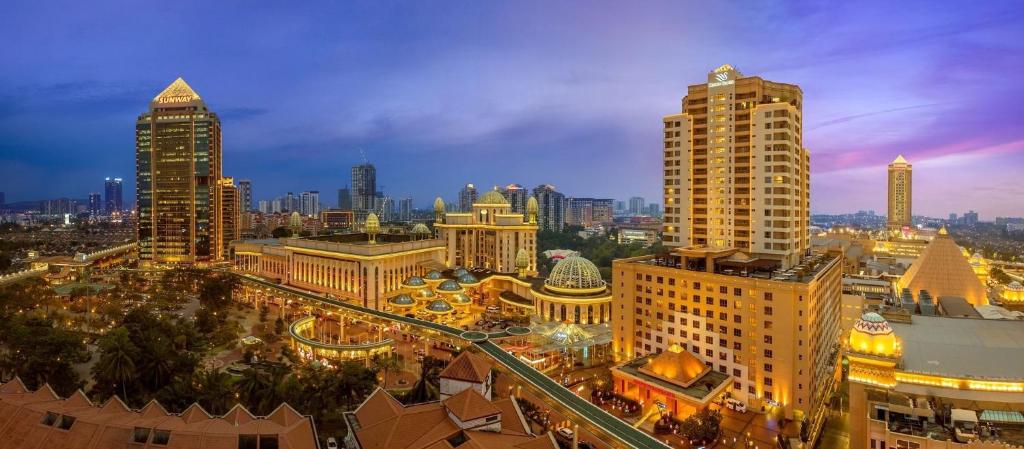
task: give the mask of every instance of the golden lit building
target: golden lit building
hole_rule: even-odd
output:
[[[972,305],[982,305],[989,304],[985,287],[961,250],[943,227],[925,249],[898,281],[898,289],[908,289],[915,299],[919,298],[921,290],[925,290],[934,298],[953,296],[963,298]]]
[[[808,421],[812,435],[817,435],[829,396],[835,387],[836,356],[834,351],[840,336],[840,317],[842,257],[833,253],[811,256],[788,270],[778,270],[779,261],[752,257],[735,249],[725,250],[677,248],[672,253],[618,260],[613,263],[612,346],[617,360],[630,360],[662,352],[678,345],[699,356],[710,369],[730,377],[727,388],[731,396],[757,408],[779,407],[785,418]]]
[[[676,416],[687,416],[704,409],[731,387],[731,376],[713,370],[701,360],[699,355],[691,353],[676,343],[663,351],[631,360],[611,368],[614,391],[623,396],[645,404],[645,409],[652,407],[663,407],[664,411]]]
[[[229,245],[231,241],[241,238],[242,227],[241,226],[241,205],[240,192],[231,177],[224,177],[218,183],[220,203],[220,212],[218,216],[220,223],[218,227],[220,231],[218,235],[218,260],[224,259],[228,253],[230,248]]]
[[[902,155],[898,155],[896,159],[888,165],[888,209],[887,224],[890,232],[899,232],[912,226],[912,166]]]
[[[935,449],[1021,447],[1024,437],[1018,430],[1024,422],[1024,364],[1024,326],[1012,320],[993,320],[915,315],[893,315],[887,320],[888,313],[867,312],[859,320],[844,343],[844,355],[848,362],[850,413],[850,447],[854,449],[910,448]],[[994,433],[982,430],[982,423],[1007,430]]]
[[[729,65],[723,65],[708,74],[707,83],[691,85],[682,101],[682,112],[663,117],[664,165],[664,243],[669,246],[706,246],[714,248],[736,248],[749,253],[756,253],[782,261],[785,268],[796,263],[809,245],[809,154],[802,141],[802,92],[798,85],[771,82],[756,76],[746,77]]]
[[[523,214],[513,211],[510,203],[499,191],[493,190],[485,193],[474,201],[469,212],[445,212],[443,202],[439,197],[435,204],[436,221],[434,226],[439,238],[444,241],[447,249],[445,264],[450,267],[482,268],[501,273],[511,273],[516,271],[516,258],[520,250],[525,250],[529,261],[527,272],[536,274],[536,235],[537,229],[536,208],[530,208],[525,219]]]
[[[972,269],[983,285],[987,283],[990,271],[990,266],[988,262],[981,254],[976,252],[970,257],[969,262]]]
[[[137,191],[139,257],[144,264],[189,264],[214,262],[222,258],[219,241],[220,189],[222,162],[222,143],[220,120],[184,80],[178,78],[152,100],[149,110],[138,117],[136,124]]]
[[[1024,285],[1017,281],[1012,281],[1010,284],[1004,287],[1001,293],[1001,297],[1004,302],[1012,304],[1024,304]]]

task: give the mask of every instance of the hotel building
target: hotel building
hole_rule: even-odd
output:
[[[755,76],[746,77],[729,65],[723,65],[708,74],[708,83],[691,85],[682,101],[682,112],[663,117],[664,149],[664,244],[681,247],[690,245],[737,249],[780,260],[785,268],[796,263],[808,247],[809,207],[809,154],[802,141],[802,92],[798,85],[771,82]]]
[[[887,226],[890,232],[899,232],[904,229],[912,227],[912,166],[901,154],[888,166],[888,209]]]
[[[225,177],[220,180],[218,184],[221,209],[219,214],[220,220],[218,239],[218,246],[221,256],[217,259],[223,259],[230,249],[229,245],[231,241],[241,238],[242,227],[241,198],[241,194],[232,177]]]
[[[138,233],[140,260],[144,263],[169,264],[199,264],[213,262],[223,258],[222,246],[218,245],[221,208],[220,189],[222,158],[221,128],[219,119],[185,81],[178,78],[152,100],[148,111],[139,116],[136,123],[136,134]]]
[[[536,233],[538,228],[536,201],[531,202],[527,217],[513,211],[510,203],[498,190],[491,190],[476,198],[466,212],[444,212],[443,201],[435,201],[435,227],[439,239],[445,241],[446,251],[445,265],[449,267],[482,268],[501,273],[516,272],[516,258],[520,250],[524,250],[529,260],[527,271],[532,274],[536,274]]]

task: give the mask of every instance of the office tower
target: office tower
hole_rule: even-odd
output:
[[[646,212],[645,207],[645,202],[644,198],[640,197],[632,197],[629,201],[629,213],[633,215],[642,215]]]
[[[375,205],[373,210],[378,216],[379,222],[387,222],[394,221],[394,211],[395,207],[394,202],[391,198],[382,194],[382,192],[378,192],[378,194],[375,198]]]
[[[346,187],[347,188],[338,189],[338,210],[348,211],[352,210],[352,198],[350,189]]]
[[[101,197],[101,193],[90,193],[88,196],[88,211],[91,216],[95,217],[100,215],[103,210],[103,206]]]
[[[474,185],[470,183],[465,185],[459,192],[459,212],[468,212],[472,211],[472,205],[476,202],[478,194],[477,195],[477,190]]]
[[[896,159],[888,165],[888,230],[895,232],[912,226],[912,165],[899,154]]]
[[[300,213],[305,216],[318,216],[320,212],[319,193],[318,191],[308,191],[306,192],[302,192],[301,196]]]
[[[252,182],[247,179],[243,179],[238,182],[239,195],[241,200],[240,209],[243,212],[249,212],[253,210]]]
[[[799,86],[768,81],[756,76],[746,77],[729,65],[723,65],[708,74],[707,83],[691,85],[682,101],[682,112],[663,117],[664,156],[664,243],[669,246],[706,246],[714,248],[734,248],[766,258],[782,260],[784,268],[795,263],[809,245],[809,155],[802,142],[802,92]]]
[[[533,191],[534,195],[538,203],[538,223],[541,230],[555,231],[560,232],[564,229],[565,219],[565,196],[555,190],[555,186],[547,184],[537,186]]]
[[[235,186],[233,178],[229,177],[224,177],[218,182],[220,203],[220,222],[218,226],[219,231],[217,246],[219,250],[217,260],[224,260],[229,252],[229,246],[230,242],[241,237],[242,224],[241,213],[241,193],[239,188]]]
[[[510,202],[512,212],[523,214],[525,218],[526,210],[526,203],[529,197],[528,190],[517,184],[509,184],[501,190],[502,195]]]
[[[291,192],[287,192],[283,200],[283,204],[282,206],[286,212],[300,212],[301,206],[301,202],[300,198]]]
[[[374,165],[368,164],[357,165],[352,167],[351,175],[352,181],[352,195],[351,193],[352,210],[356,212],[357,220],[362,223],[366,216],[375,207],[375,198],[377,190],[376,179],[376,171]]]
[[[412,217],[413,202],[412,198],[407,197],[403,198],[399,201],[399,215],[398,220],[405,222],[411,221]]]
[[[271,212],[270,202],[266,200],[260,200],[258,203],[258,211],[264,214],[267,214]]]
[[[219,184],[221,177],[221,128],[218,116],[207,108],[203,100],[179,77],[152,100],[148,111],[138,116],[136,128],[137,184],[139,257],[143,263],[205,263],[215,261],[220,252],[215,243],[220,232],[217,228],[220,213]]]
[[[645,214],[658,219],[661,215],[660,205],[657,203],[649,203],[646,208]]]
[[[107,177],[105,180],[104,192],[105,196],[105,210],[107,214],[123,211],[123,185],[122,178],[113,178]]]

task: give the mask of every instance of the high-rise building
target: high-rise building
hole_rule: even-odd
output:
[[[215,244],[220,231],[217,227],[221,210],[218,186],[221,178],[222,148],[221,130],[219,118],[184,80],[178,78],[152,100],[148,111],[139,116],[136,123],[137,186],[139,255],[142,263],[205,263],[217,260],[221,249]]]
[[[252,192],[252,184],[251,180],[245,179],[241,179],[238,183],[239,194],[241,201],[240,207],[242,212],[249,212],[254,210],[254,206]]]
[[[283,212],[284,208],[283,199],[279,197],[275,199],[271,202],[270,211],[275,214]]]
[[[979,216],[977,212],[971,210],[963,214],[963,223],[966,225],[972,226],[977,224],[979,220]]]
[[[529,195],[528,190],[519,184],[510,184],[501,189],[501,192],[505,198],[509,201],[512,211],[526,216],[526,205]]]
[[[459,212],[468,212],[472,211],[472,205],[476,202],[478,194],[477,190],[473,184],[469,183],[464,186],[459,192]]]
[[[121,178],[113,178],[107,177],[105,180],[104,193],[105,195],[104,208],[107,214],[111,214],[123,211],[123,183]]]
[[[301,195],[297,196],[291,192],[287,192],[284,198],[284,202],[283,206],[287,212],[301,212]]]
[[[912,166],[902,155],[898,155],[888,166],[888,221],[887,226],[890,231],[898,231],[912,226]]]
[[[220,206],[220,222],[218,228],[220,231],[217,244],[220,249],[220,255],[217,259],[224,259],[229,252],[229,245],[231,241],[241,238],[242,225],[241,194],[240,189],[235,186],[233,178],[229,177],[222,177],[218,184],[219,188]]]
[[[614,219],[614,205],[615,201],[612,199],[593,199],[592,214],[592,221],[595,223],[611,223]]]
[[[382,192],[378,192],[378,195],[375,196],[375,205],[373,210],[378,216],[379,222],[387,222],[394,221],[394,216],[395,208],[394,201],[389,196],[385,196]]]
[[[581,198],[567,198],[566,203],[565,220],[566,224],[588,227],[598,224],[613,221],[613,215],[612,208],[613,200],[609,199]]]
[[[399,213],[398,220],[400,221],[407,222],[412,220],[412,216],[413,202],[412,198],[407,197],[403,198],[399,201]]]
[[[271,212],[271,209],[270,202],[266,200],[260,200],[258,203],[258,211],[264,214],[267,214]]]
[[[619,200],[615,201],[615,212],[619,213],[620,212],[626,212],[627,208],[626,207],[626,202],[624,201]]]
[[[370,211],[374,209],[377,189],[376,180],[376,168],[371,164],[367,163],[352,167],[351,175],[352,181],[351,194],[352,210],[356,212],[357,220],[361,223]]]
[[[311,216],[315,217],[320,215],[320,210],[319,191],[307,191],[301,193],[300,213],[305,216]]]
[[[768,81],[756,76],[746,77],[729,65],[722,65],[708,74],[707,82],[689,86],[680,113],[663,117],[664,197],[664,243],[668,246],[705,246],[713,248],[734,248],[766,258],[782,260],[785,267],[796,263],[809,245],[809,155],[802,142],[802,92],[800,86]]]
[[[656,203],[649,203],[646,208],[645,214],[657,218],[661,216],[660,204]]]
[[[950,213],[948,217],[948,220],[951,224],[955,224],[956,223],[958,219],[958,215],[955,213]]]
[[[541,230],[545,230],[561,232],[564,228],[565,220],[565,196],[555,190],[555,186],[547,184],[537,186],[533,191],[534,195],[538,203],[538,225]]]
[[[642,215],[646,213],[645,206],[645,202],[644,198],[640,197],[631,197],[629,200],[629,213],[633,215]]]
[[[344,188],[338,189],[338,209],[345,211],[352,211],[352,198],[350,188]]]
[[[88,196],[88,210],[91,216],[95,217],[100,215],[103,210],[103,204],[100,193],[90,193]]]

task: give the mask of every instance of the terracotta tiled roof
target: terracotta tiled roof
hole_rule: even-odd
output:
[[[460,420],[465,422],[484,417],[500,414],[501,410],[484,397],[473,388],[468,388],[454,395],[443,401],[444,406],[455,416]]]
[[[486,382],[485,381],[492,367],[491,363],[485,359],[470,352],[464,351],[458,356],[440,373],[440,377],[478,383]]]
[[[140,410],[133,411],[115,396],[100,406],[95,405],[80,391],[63,400],[45,385],[33,392],[28,391],[20,380],[16,379],[0,385],[0,449],[31,448],[129,449],[145,445],[133,443],[136,428],[147,429],[146,440],[151,443],[157,433],[170,436],[166,444],[161,446],[170,449],[232,449],[238,447],[239,435],[276,435],[281,449],[314,449],[318,446],[312,419],[300,415],[287,404],[283,404],[268,417],[255,417],[239,404],[223,417],[212,417],[198,405],[193,405],[180,415],[170,414],[157,402],[152,401]],[[45,424],[49,420],[48,413],[55,417],[49,425]]]

